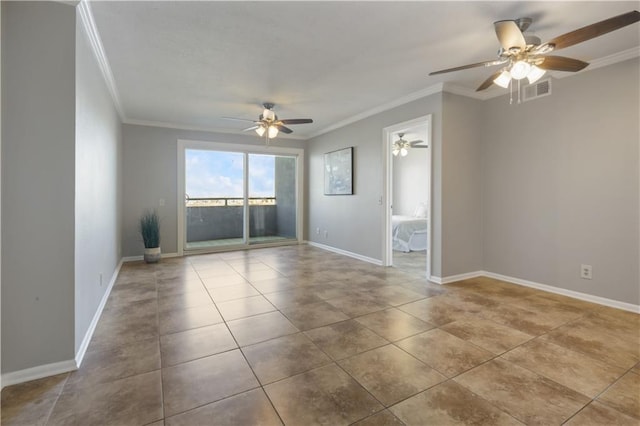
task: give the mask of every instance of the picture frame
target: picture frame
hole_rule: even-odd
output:
[[[353,147],[346,148],[330,152],[324,154],[324,195],[353,195]]]

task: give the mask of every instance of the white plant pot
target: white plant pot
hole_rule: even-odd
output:
[[[145,248],[144,253],[144,261],[147,263],[157,263],[160,261],[161,257],[161,250],[160,246],[155,248]]]

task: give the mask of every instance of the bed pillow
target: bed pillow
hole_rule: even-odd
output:
[[[423,203],[419,203],[414,212],[414,217],[422,218],[426,218],[427,214],[427,210],[426,203],[422,202]]]

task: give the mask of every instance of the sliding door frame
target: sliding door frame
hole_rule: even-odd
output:
[[[284,245],[289,245],[295,240],[299,244],[303,242],[304,218],[303,210],[304,206],[304,150],[300,148],[293,148],[234,143],[230,143],[177,139],[177,239],[178,255],[202,253],[234,249],[243,249]],[[185,159],[185,153],[187,149],[244,153],[245,170],[243,174],[247,175],[248,154],[255,154],[296,157],[296,239],[285,242],[279,242],[259,244],[250,244],[248,232],[249,215],[249,206],[246,197],[248,197],[248,180],[244,179],[245,215],[243,227],[245,242],[241,245],[231,246],[220,249],[211,248],[200,250],[193,250],[185,251],[186,232],[185,225],[185,182],[186,178]]]

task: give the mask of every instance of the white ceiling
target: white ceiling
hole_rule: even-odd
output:
[[[479,2],[475,1],[439,2],[319,2],[297,1],[275,2],[202,2],[91,1],[90,6],[113,76],[125,122],[158,124],[186,128],[239,132],[246,123],[223,120],[222,116],[256,119],[262,102],[272,101],[279,118],[314,118],[314,124],[292,126],[295,137],[306,139],[350,119],[443,82],[473,91],[497,68],[480,68],[430,77],[432,71],[496,58],[498,46],[493,27],[493,21],[527,16],[535,19],[530,28],[544,41],[589,24],[639,8],[640,2]],[[563,50],[557,54],[588,61],[600,60],[610,55],[639,48],[640,24],[636,24]],[[504,89],[492,88],[497,93],[504,93]]]

